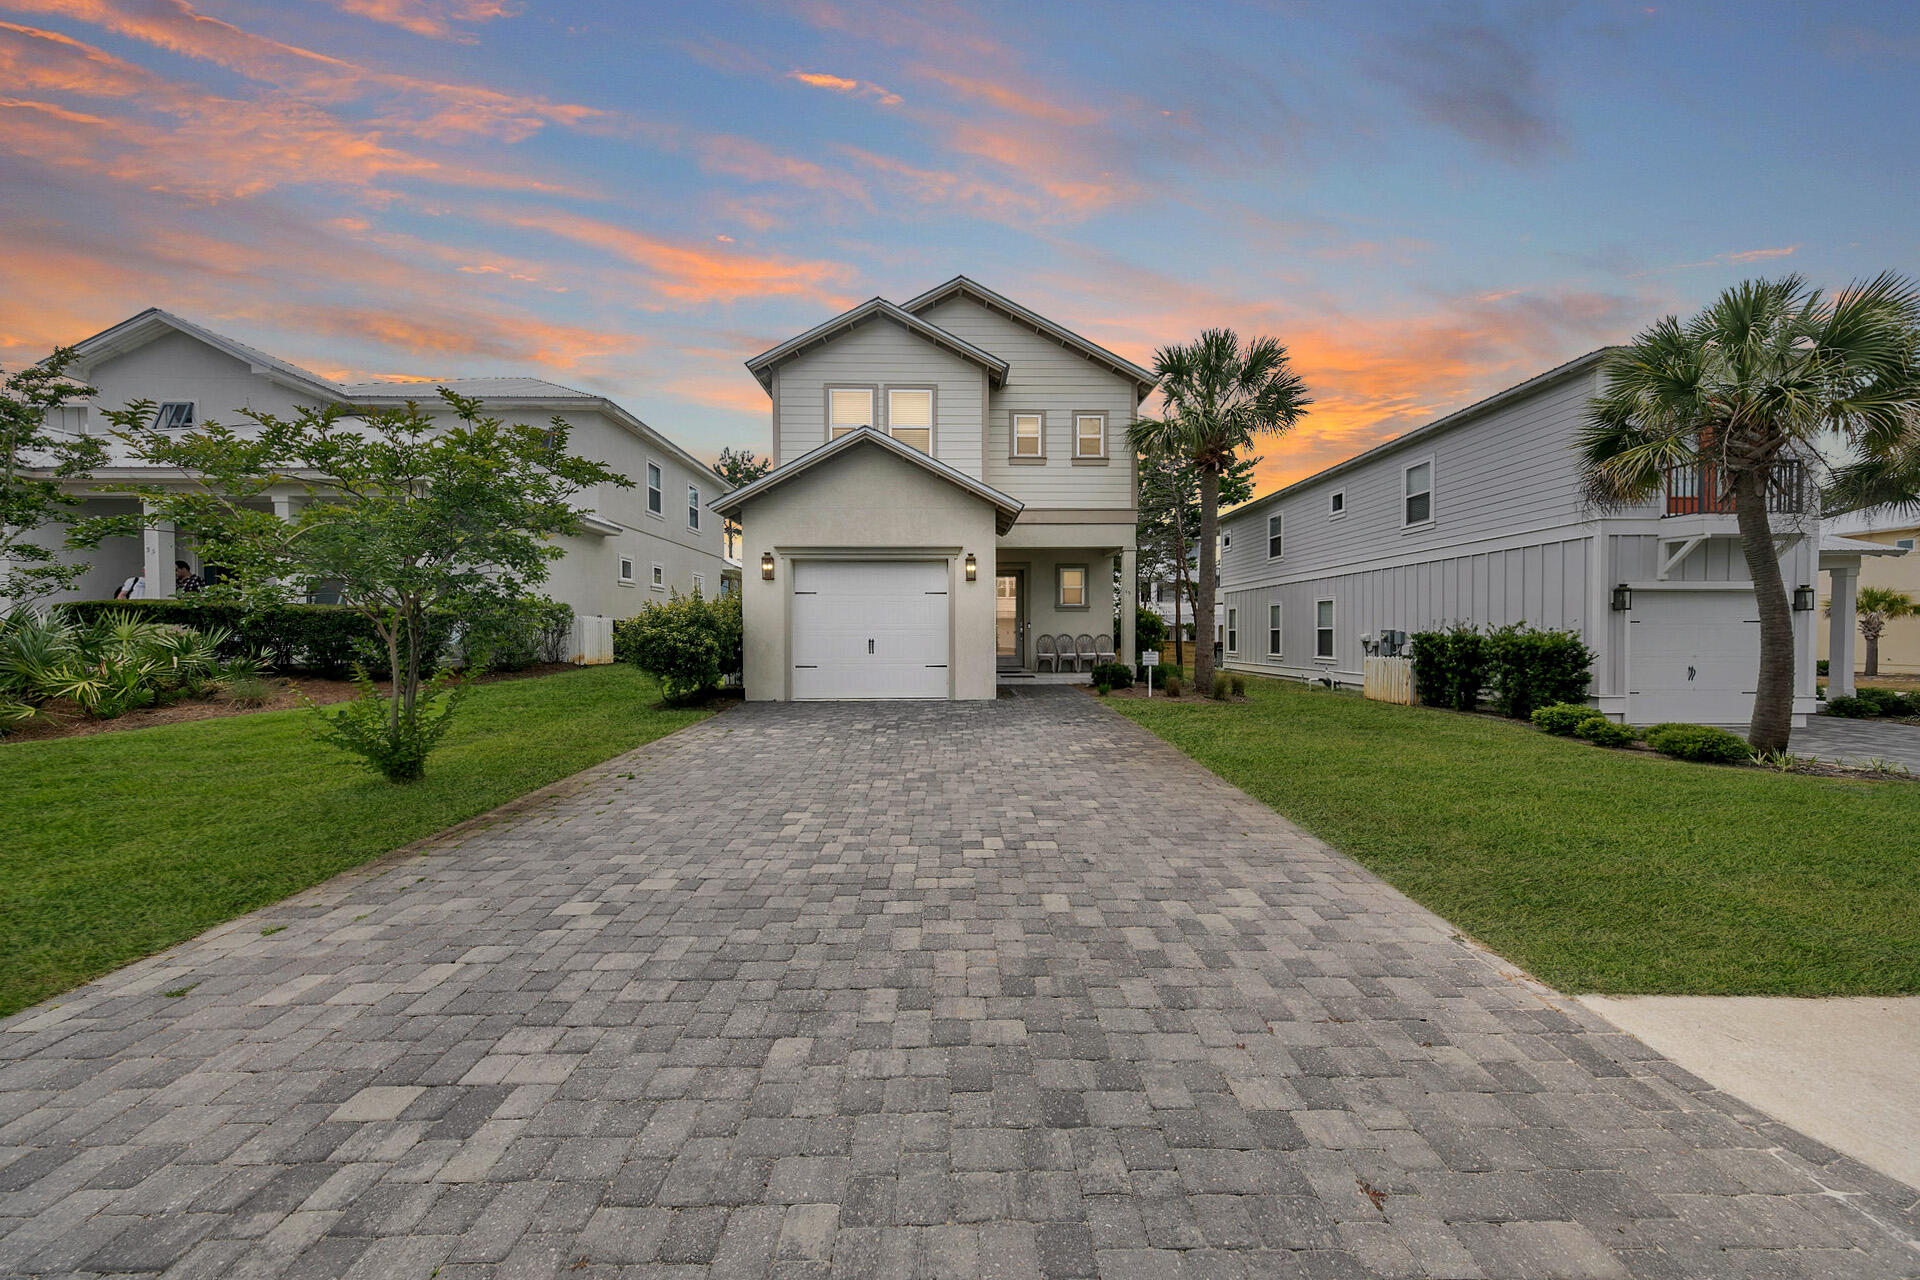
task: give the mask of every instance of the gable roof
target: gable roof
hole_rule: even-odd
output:
[[[515,399],[543,401],[564,400],[600,401],[605,397],[535,377],[507,376],[445,379],[424,379],[388,380],[343,384],[342,391],[352,398],[418,398],[423,388],[430,393],[442,385],[457,394],[490,400]]]
[[[250,366],[256,372],[294,389],[331,398],[340,397],[341,386],[315,373],[157,307],[151,307],[74,345],[83,366],[148,344],[170,330],[183,333]]]
[[[1009,368],[1006,361],[908,312],[883,298],[877,296],[833,318],[746,361],[746,365],[763,387],[771,390],[772,373],[777,366],[818,345],[822,345],[865,322],[878,318],[889,320],[928,342],[946,349],[986,369],[993,385],[1003,384]]]
[[[919,450],[904,444],[869,426],[857,428],[810,451],[753,482],[707,504],[709,508],[724,517],[735,514],[747,502],[860,445],[869,444],[880,447],[996,507],[996,532],[1006,534],[1024,508],[1024,503]]]
[[[1257,497],[1221,515],[1222,519],[1249,514],[1303,489],[1349,471],[1381,456],[1429,439],[1538,391],[1550,384],[1592,369],[1617,348],[1603,347],[1582,355],[1524,381],[1366,450],[1352,457],[1264,496]]]
[[[903,304],[902,310],[916,315],[956,295],[966,296],[1103,367],[1135,383],[1137,401],[1152,391],[1158,380],[1152,372],[1108,350],[993,291],[964,275],[959,275]]]

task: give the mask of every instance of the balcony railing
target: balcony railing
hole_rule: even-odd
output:
[[[1675,466],[1666,471],[1663,517],[1698,515],[1731,515],[1735,513],[1734,499],[1724,469],[1714,464]],[[1775,463],[1770,474],[1766,498],[1767,512],[1775,514],[1799,514],[1808,509],[1809,499],[1807,469],[1799,460]]]

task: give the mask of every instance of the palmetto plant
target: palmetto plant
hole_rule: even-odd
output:
[[[1212,638],[1217,575],[1216,546],[1221,478],[1259,435],[1284,433],[1304,417],[1311,402],[1302,379],[1292,369],[1286,349],[1273,337],[1256,337],[1244,346],[1233,330],[1209,329],[1190,345],[1165,347],[1156,354],[1155,370],[1165,406],[1160,418],[1139,418],[1130,430],[1130,443],[1136,454],[1185,460],[1199,472],[1199,584],[1195,601],[1195,686],[1209,688],[1213,675]]]
[[[1889,588],[1871,585],[1858,587],[1855,602],[1855,613],[1858,629],[1865,643],[1863,674],[1870,676],[1878,676],[1879,642],[1888,621],[1920,615],[1920,607],[1905,593]],[[1825,612],[1831,617],[1832,603],[1829,599]]]
[[[218,649],[230,637],[218,629],[205,632],[114,615],[90,624],[74,624],[54,613],[43,617],[21,609],[0,622],[0,720],[18,722],[32,717],[49,703],[65,700],[91,718],[106,719],[175,696],[199,696],[214,682],[221,667]]]
[[[1768,507],[1769,488],[1781,463],[1818,464],[1818,444],[1837,435],[1863,460],[1886,459],[1913,450],[1920,433],[1920,291],[1904,277],[1887,274],[1828,295],[1797,276],[1745,282],[1730,289],[1689,321],[1667,316],[1610,356],[1577,446],[1589,496],[1603,506],[1642,502],[1657,495],[1672,467],[1697,467],[1721,488],[1712,499],[1731,500],[1761,624],[1759,674],[1748,742],[1759,753],[1786,749],[1791,729],[1794,640],[1790,606]]]

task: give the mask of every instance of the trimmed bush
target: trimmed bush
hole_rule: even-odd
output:
[[[466,665],[501,672],[523,671],[538,664],[564,662],[575,614],[569,605],[545,599],[526,599],[504,608],[465,619],[456,630],[461,656]]]
[[[1527,720],[1535,707],[1576,701],[1586,693],[1594,654],[1574,632],[1535,629],[1520,623],[1491,632],[1486,639],[1487,673],[1494,706],[1501,714]]]
[[[1747,743],[1736,735],[1713,727],[1679,723],[1663,723],[1649,728],[1644,735],[1647,745],[1657,751],[1679,759],[1697,762],[1736,764],[1748,762],[1751,753]]]
[[[666,602],[649,603],[636,616],[614,623],[615,658],[632,663],[660,680],[669,700],[687,701],[718,686],[724,676],[740,672],[743,665],[743,629],[740,597],[731,594],[708,600],[697,594],[683,597],[676,593]]]
[[[1896,690],[1875,686],[1867,686],[1856,690],[1856,697],[1876,706],[1877,714],[1889,716],[1902,716],[1910,713],[1908,699]]]
[[[1530,718],[1533,724],[1546,732],[1561,736],[1574,736],[1582,724],[1594,719],[1605,720],[1604,714],[1594,707],[1581,703],[1563,702],[1535,709]]]
[[[1611,722],[1601,715],[1579,722],[1574,731],[1577,736],[1600,746],[1612,748],[1624,747],[1635,741],[1637,736],[1631,727]]]
[[[1829,669],[1830,665],[1829,660],[1825,659],[1819,659],[1816,664],[1817,674],[1822,677],[1827,677],[1830,673]]]
[[[1456,623],[1446,630],[1415,633],[1411,638],[1411,654],[1416,694],[1421,704],[1471,712],[1477,709],[1481,692],[1486,682],[1486,640],[1470,624]]]
[[[1859,696],[1839,696],[1826,699],[1826,713],[1831,716],[1842,718],[1872,718],[1882,714],[1879,704]]]
[[[1090,675],[1091,680],[1097,686],[1104,684],[1110,689],[1122,689],[1131,687],[1134,681],[1134,674],[1125,664],[1114,662],[1099,664],[1092,668]]]

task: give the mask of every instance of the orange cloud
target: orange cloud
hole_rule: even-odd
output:
[[[810,86],[853,95],[870,97],[887,106],[899,105],[903,100],[901,96],[875,83],[842,77],[826,73],[812,73],[795,70],[788,73],[788,78]]]
[[[1003,112],[1029,120],[1065,127],[1081,127],[1095,125],[1104,119],[1103,113],[1086,106],[1076,106],[1024,93],[1006,84],[976,75],[965,75],[933,66],[919,66],[916,73],[932,79],[967,98],[982,101]]]
[[[1729,253],[1723,256],[1728,262],[1745,263],[1785,257],[1793,255],[1797,251],[1799,244],[1778,248],[1767,248]]]
[[[454,23],[482,23],[513,15],[516,11],[497,0],[332,0],[344,12],[401,28],[422,36],[457,39],[463,42],[472,42],[473,36],[455,29]]]

